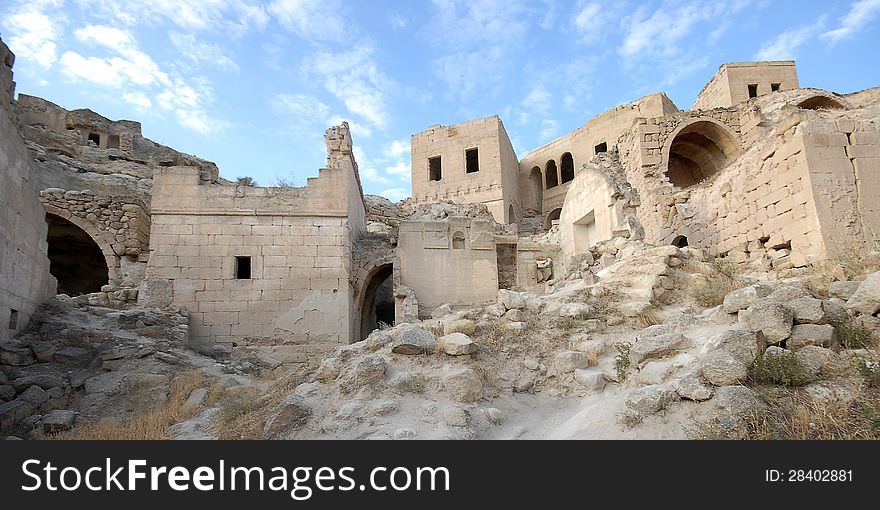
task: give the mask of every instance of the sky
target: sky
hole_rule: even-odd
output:
[[[502,118],[518,157],[586,123],[594,115],[654,92],[666,92],[680,109],[690,108],[700,90],[723,62],[796,59],[801,85],[846,93],[880,85],[880,0],[683,0],[594,2],[583,0],[0,0],[0,35],[16,55],[15,74],[18,92],[42,97],[69,109],[88,108],[113,120],[140,120],[146,138],[217,163],[225,179],[249,176],[265,187],[284,181],[301,186],[326,163],[323,130],[346,119],[350,124],[365,193],[379,194],[396,201],[411,195],[410,136],[435,124],[447,125],[496,114]]]

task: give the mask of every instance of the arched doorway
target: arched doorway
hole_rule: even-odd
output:
[[[363,292],[363,298],[360,313],[361,323],[359,340],[363,340],[374,330],[386,325],[393,326],[395,322],[395,307],[393,285],[393,264],[385,264],[374,269],[367,278]]]
[[[844,105],[838,101],[830,97],[823,95],[816,95],[800,102],[797,106],[802,109],[819,110],[827,110],[844,109]]]
[[[552,222],[560,218],[562,209],[558,208],[550,212],[547,217],[545,221],[545,229],[549,230],[552,225]]]
[[[564,153],[561,158],[561,169],[560,167],[561,175],[561,181],[563,184],[569,182],[573,180],[575,175],[573,158],[571,153]]]
[[[668,146],[668,156],[665,175],[674,186],[681,188],[686,188],[697,184],[717,173],[729,164],[740,152],[739,144],[729,130],[714,121],[706,120],[700,120],[687,125],[679,129]]]
[[[549,160],[546,165],[545,169],[545,173],[546,189],[550,189],[557,186],[559,184],[558,179],[556,162],[553,160]]]
[[[673,240],[671,244],[679,248],[683,248],[688,246],[688,241],[687,237],[683,235],[678,235],[680,236],[676,236]]]
[[[531,191],[531,199],[530,203],[531,207],[535,212],[541,213],[543,194],[543,178],[541,170],[539,167],[535,166],[531,170],[529,178]]]
[[[58,281],[57,293],[75,296],[99,291],[102,286],[109,283],[109,270],[105,257],[97,243],[81,228],[67,220],[51,214],[47,214],[48,232],[48,256],[50,260],[50,272]]]

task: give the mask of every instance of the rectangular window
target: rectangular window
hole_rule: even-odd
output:
[[[749,84],[748,86],[748,90],[749,98],[756,98],[758,95],[758,84]]]
[[[10,309],[9,325],[9,329],[16,330],[18,326],[18,311],[14,309]]]
[[[89,143],[93,143],[97,146],[100,147],[100,135],[96,133],[89,133],[87,139],[87,144]]]
[[[440,181],[442,177],[441,162],[441,156],[436,156],[428,159],[429,167],[429,180],[434,181]]]
[[[771,90],[772,92],[776,92],[780,90],[781,88],[781,84],[779,83],[771,83]]]
[[[597,154],[607,152],[607,142],[603,142],[595,146],[595,154]]]
[[[235,279],[251,279],[251,257],[236,257],[235,274]]]
[[[468,149],[465,151],[466,163],[466,173],[474,173],[479,172],[479,162],[478,151],[477,147],[472,149]]]

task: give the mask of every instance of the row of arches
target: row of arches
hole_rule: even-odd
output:
[[[530,171],[529,175],[530,191],[529,204],[531,209],[540,212],[542,205],[544,191],[555,188],[561,184],[567,183],[573,180],[575,175],[573,155],[569,152],[565,152],[561,157],[558,166],[555,159],[551,159],[546,162],[543,169],[539,166],[534,166]]]

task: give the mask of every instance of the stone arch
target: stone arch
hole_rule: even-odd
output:
[[[553,221],[559,219],[563,208],[556,208],[550,212],[547,216],[545,220],[545,229],[551,228]]]
[[[530,195],[530,201],[529,203],[531,208],[538,213],[540,213],[542,209],[543,193],[543,174],[539,166],[534,166],[530,172],[529,179],[530,187],[529,191]]]
[[[108,268],[109,280],[114,283],[118,282],[120,275],[120,256],[114,251],[113,246],[116,241],[110,234],[102,231],[97,227],[85,219],[70,213],[69,211],[44,203],[43,204],[47,219],[52,216],[62,219],[71,223],[86,233],[97,245],[103,255]]]
[[[359,324],[359,329],[356,341],[365,339],[372,331],[378,328],[380,321],[393,327],[395,320],[394,283],[394,276],[393,261],[383,261],[375,266],[368,272],[361,289],[358,308]]]
[[[686,236],[682,235],[677,235],[673,240],[671,244],[679,248],[683,248],[688,246],[688,239]]]
[[[569,182],[573,180],[575,175],[573,156],[570,152],[567,152],[561,156],[560,164],[561,182],[562,184]]]
[[[664,173],[669,182],[680,188],[686,188],[697,184],[719,172],[741,153],[741,147],[735,132],[725,125],[714,119],[706,117],[699,117],[678,126],[668,138],[663,149],[663,163]]]
[[[846,109],[845,105],[840,101],[830,96],[822,94],[817,94],[800,101],[797,105],[797,107],[803,109],[818,110],[822,109],[827,110]]]
[[[56,214],[46,213],[46,219],[48,226],[47,237],[50,272],[56,279],[58,285],[57,292],[72,295],[80,295],[100,291],[102,286],[110,283],[115,275],[115,270],[118,259],[109,247],[102,247],[96,238],[100,238],[93,226],[74,216],[66,218]]]
[[[555,160],[550,159],[545,166],[545,188],[550,189],[555,187],[559,184],[558,180],[557,167]]]

